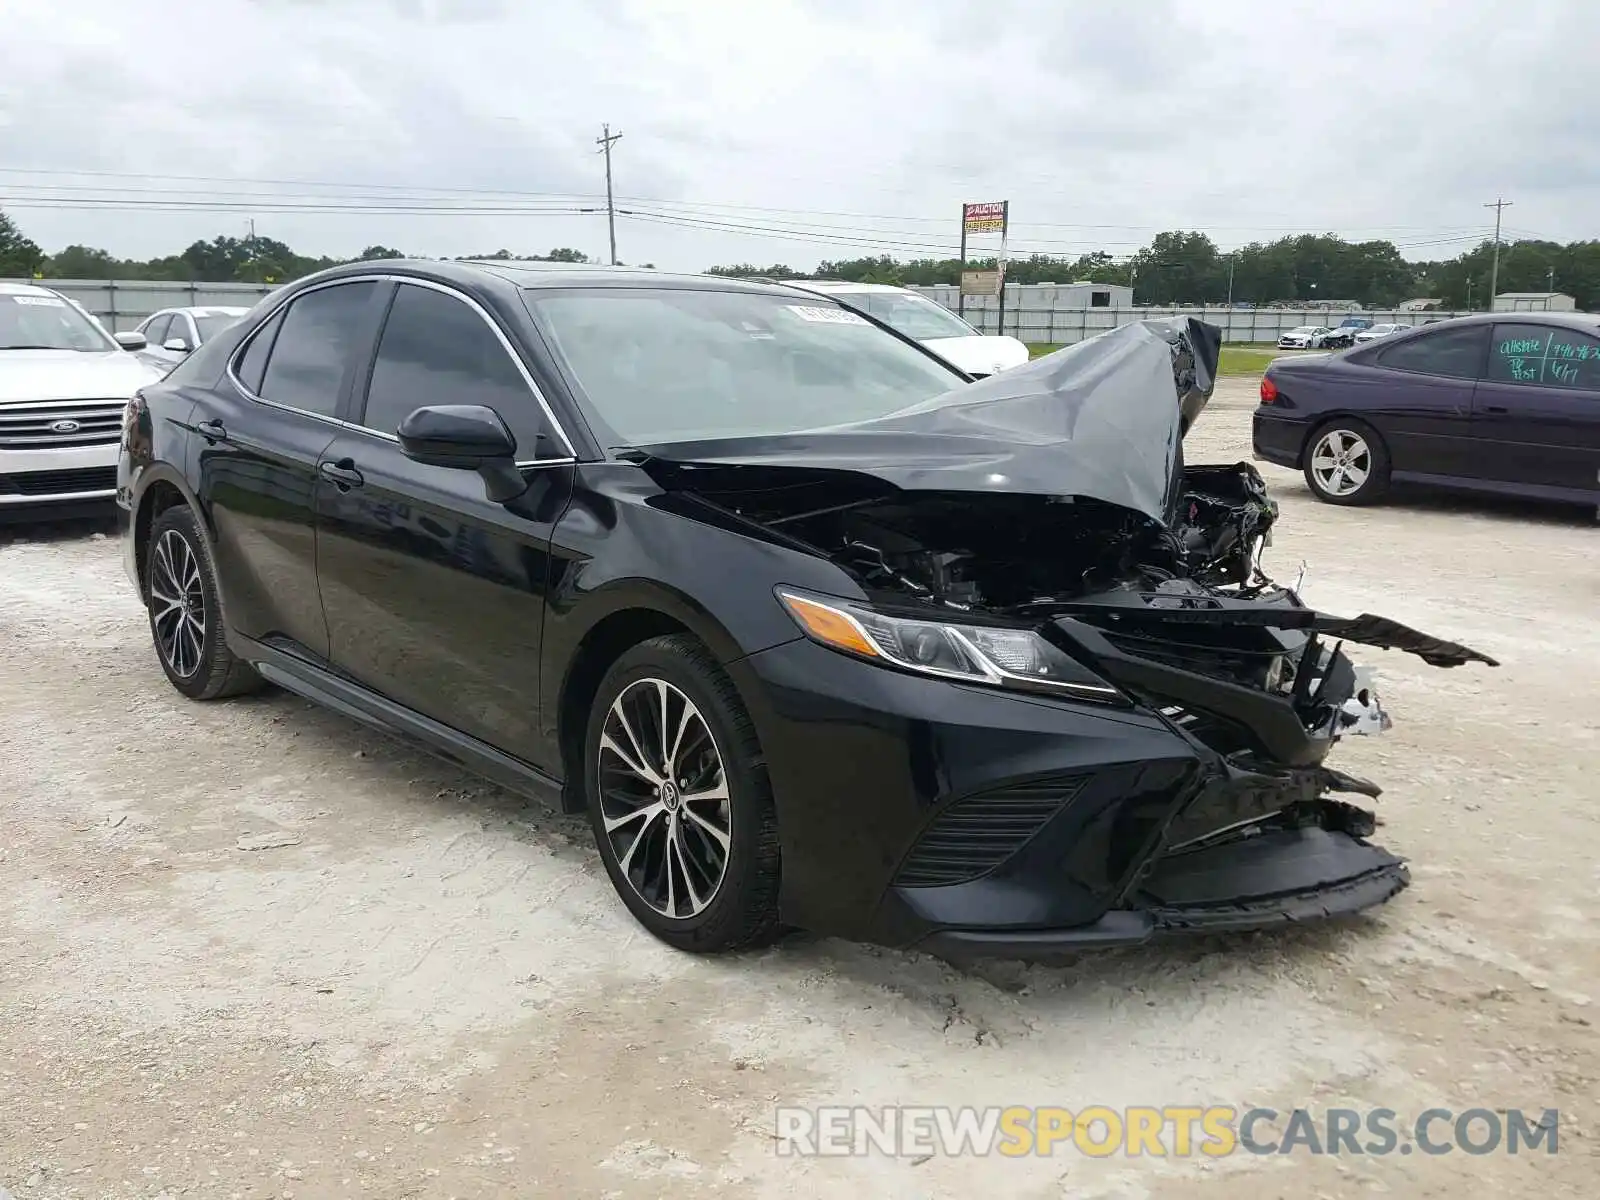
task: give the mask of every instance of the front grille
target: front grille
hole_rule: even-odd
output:
[[[895,876],[895,885],[907,887],[945,886],[970,881],[995,869],[1013,854],[1060,809],[1080,793],[1086,780],[1079,776],[1058,776],[1036,781],[1016,784],[964,798],[946,808],[923,834]]]
[[[0,450],[24,450],[60,448],[112,443],[120,439],[125,403],[113,400],[96,400],[80,405],[62,402],[32,404],[0,408]],[[66,424],[77,428],[52,428]]]
[[[43,471],[18,474],[0,475],[0,496],[31,496],[63,495],[116,490],[117,467],[111,466],[71,470]]]
[[[1101,629],[1102,633],[1111,644],[1123,653],[1179,669],[1224,679],[1245,686],[1262,687],[1274,662],[1284,654],[1282,647],[1241,648],[1237,646],[1207,645],[1202,642],[1203,630],[1190,630],[1191,641],[1181,641],[1171,637],[1150,637],[1128,632],[1111,632]]]

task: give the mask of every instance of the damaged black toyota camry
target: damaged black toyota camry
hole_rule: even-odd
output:
[[[1181,931],[1236,930],[1359,912],[1407,886],[1404,863],[1370,841],[1375,786],[1324,764],[1337,740],[1389,726],[1369,678],[1345,652],[1350,643],[1400,648],[1443,668],[1492,659],[1377,616],[1322,614],[1262,574],[1277,509],[1251,465],[1186,465],[1181,440],[1212,392],[1218,331],[1193,320],[1136,323],[976,384],[915,342],[833,300],[779,286],[643,272],[402,261],[334,268],[284,289],[129,403],[118,480],[129,572],[147,611],[159,667],[183,695],[206,701],[273,683],[526,792],[556,791],[566,811],[587,813],[610,880],[638,921],[673,946],[707,953],[756,944],[790,927],[949,954],[1045,957]]]

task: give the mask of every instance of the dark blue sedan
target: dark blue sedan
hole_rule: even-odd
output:
[[[1340,353],[1283,358],[1272,362],[1263,378],[1253,424],[1255,458],[1301,470],[1317,498],[1333,504],[1369,504],[1381,498],[1393,482],[1417,483],[1600,506],[1600,315],[1570,313],[1480,314],[1433,323]]]

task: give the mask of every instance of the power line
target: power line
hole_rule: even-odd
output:
[[[154,181],[158,180],[288,187],[333,188],[412,193],[412,199],[436,195],[489,198],[496,197],[577,201],[599,199],[596,193],[558,193],[511,189],[444,187],[396,184],[375,184],[289,179],[274,179],[81,170],[4,167],[0,174],[57,175]],[[854,220],[870,220],[947,225],[950,218],[942,217],[735,204],[641,196],[621,195],[616,200],[667,207],[740,212],[839,217]],[[1165,231],[1163,225],[1030,221],[1030,228],[1137,230]],[[1473,228],[1400,225],[1344,226],[1344,232],[1426,232],[1442,234],[1467,231]],[[1214,232],[1304,232],[1316,222],[1286,225],[1207,226]],[[38,183],[13,185],[30,189],[111,191],[82,185]],[[190,195],[191,189],[136,189],[140,191],[180,190]],[[220,194],[246,196],[258,194],[233,192]]]

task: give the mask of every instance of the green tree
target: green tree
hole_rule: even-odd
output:
[[[45,262],[45,255],[38,245],[24,236],[9,216],[0,211],[0,277],[33,277]]]
[[[60,279],[112,279],[124,277],[120,269],[123,265],[106,250],[79,245],[71,245],[47,258],[43,270],[49,277]]]

